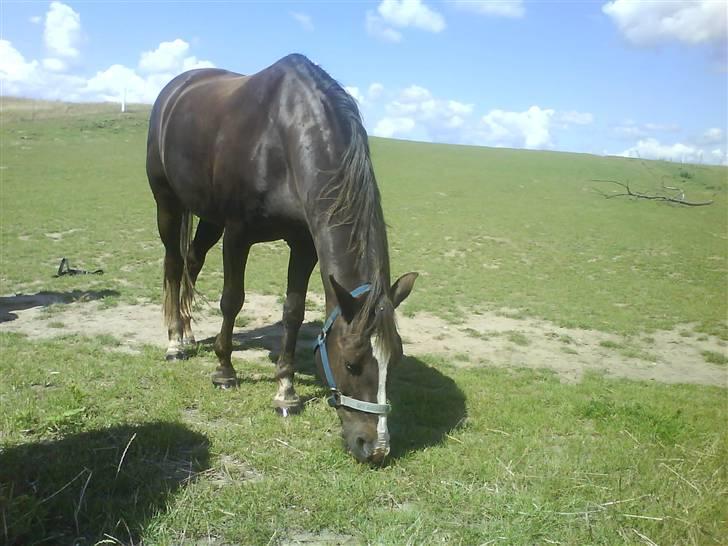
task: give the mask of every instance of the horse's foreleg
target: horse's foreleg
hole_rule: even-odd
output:
[[[201,219],[198,224],[195,235],[186,257],[188,272],[191,284],[190,288],[194,290],[195,283],[204,264],[206,255],[210,248],[216,244],[222,235],[224,227],[213,224]],[[181,316],[183,323],[183,345],[186,347],[194,346],[195,340],[191,325],[192,316],[184,307],[181,311]]]
[[[306,293],[310,276],[317,261],[317,255],[312,241],[309,239],[304,241],[289,241],[290,253],[288,272],[287,297],[284,305],[282,321],[283,325],[283,333],[280,353],[276,368],[276,378],[278,382],[278,389],[273,401],[274,407],[283,415],[300,411],[301,407],[300,399],[296,393],[293,385],[294,371],[294,359],[297,336],[304,318]]]
[[[227,225],[225,229],[223,240],[224,285],[220,305],[223,317],[222,328],[215,341],[214,348],[220,364],[211,377],[214,385],[225,388],[232,387],[237,384],[236,374],[231,362],[232,344],[232,335],[235,319],[242,307],[244,300],[244,273],[250,245],[246,238],[242,226],[234,225]]]

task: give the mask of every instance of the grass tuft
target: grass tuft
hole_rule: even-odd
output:
[[[714,364],[723,366],[728,365],[728,357],[726,354],[708,350],[701,351],[701,354],[705,361]]]

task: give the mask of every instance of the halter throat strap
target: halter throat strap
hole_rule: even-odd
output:
[[[315,341],[314,352],[319,350],[326,381],[331,391],[331,395],[327,400],[331,407],[347,407],[358,411],[380,415],[385,415],[389,413],[391,409],[390,404],[380,404],[362,401],[342,394],[338,389],[336,385],[330,364],[326,344],[326,338],[336,320],[341,314],[341,310],[338,305],[328,317]],[[367,283],[358,287],[351,292],[352,297],[357,297],[371,290],[371,285]]]

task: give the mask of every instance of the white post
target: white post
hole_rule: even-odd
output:
[[[121,112],[124,113],[125,113],[126,105],[126,87],[124,87],[123,92],[121,106]]]

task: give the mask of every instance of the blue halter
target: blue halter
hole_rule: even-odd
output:
[[[367,402],[352,398],[342,394],[337,388],[330,365],[326,345],[326,338],[334,323],[341,313],[341,309],[338,305],[331,313],[327,319],[323,327],[314,344],[314,354],[317,349],[320,353],[326,380],[331,392],[331,396],[327,400],[331,407],[338,407],[343,406],[363,412],[381,415],[386,415],[391,409],[390,404],[379,404]],[[351,292],[352,297],[357,297],[367,292],[372,288],[369,283],[360,286]]]

